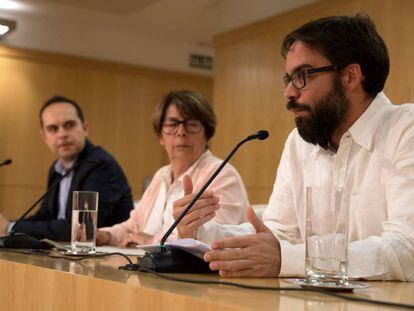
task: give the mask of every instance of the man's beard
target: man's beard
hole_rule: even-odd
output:
[[[287,109],[297,108],[305,110],[311,113],[306,117],[296,117],[295,120],[296,126],[301,137],[306,141],[314,145],[319,144],[323,149],[328,149],[330,145],[330,141],[334,132],[343,121],[348,110],[349,103],[345,96],[343,87],[340,82],[339,78],[335,78],[334,84],[331,91],[322,99],[316,102],[315,108],[311,109],[308,105],[298,103],[294,100],[290,100],[287,105]]]

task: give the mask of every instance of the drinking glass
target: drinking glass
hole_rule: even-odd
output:
[[[84,191],[73,191],[72,210],[71,242],[71,249],[73,254],[90,254],[95,252],[95,245],[97,222],[98,202],[99,196],[98,192]]]
[[[344,190],[333,186],[326,186],[322,187],[314,186],[306,187],[306,257],[305,270],[306,282],[315,285],[348,285],[347,255],[348,251],[348,196]]]

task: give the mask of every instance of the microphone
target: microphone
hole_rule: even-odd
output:
[[[8,165],[12,163],[12,160],[11,159],[8,159],[4,160],[1,164],[0,162],[0,167],[3,166]]]
[[[247,137],[238,143],[226,158],[211,176],[205,184],[199,191],[192,200],[167,231],[162,238],[156,252],[150,253],[141,258],[138,263],[139,269],[143,268],[142,271],[149,270],[162,273],[216,273],[209,269],[208,263],[204,262],[204,260],[183,250],[173,248],[165,245],[166,241],[176,227],[196,202],[199,198],[228,162],[241,145],[249,141],[256,139],[262,140],[266,139],[269,135],[268,131],[261,130]]]
[[[91,163],[100,166],[106,162],[102,160],[85,160],[77,163],[71,168],[63,175],[57,179],[41,197],[18,219],[16,221],[9,235],[0,238],[0,248],[8,248],[31,249],[49,249],[53,247],[53,246],[28,235],[24,233],[15,233],[16,225],[24,219],[45,197],[66,177],[73,171],[83,164],[87,163]]]
[[[246,138],[248,140],[252,140],[256,139],[263,140],[267,139],[269,136],[269,132],[265,130],[260,130],[254,134],[251,135]]]

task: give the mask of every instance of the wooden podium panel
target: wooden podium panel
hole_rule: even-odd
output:
[[[89,311],[100,310],[193,310],[198,311],[211,310],[378,310],[379,306],[351,302],[310,292],[291,292],[257,291],[218,285],[203,285],[177,282],[161,279],[148,273],[121,271],[118,266],[126,264],[126,259],[119,257],[111,257],[96,259],[89,259],[79,262],[33,255],[26,255],[0,250],[0,310],[28,311],[33,310],[51,311],[56,310],[62,311],[66,310]],[[358,290],[353,294],[367,298],[414,304],[414,283],[392,282],[367,282],[369,288]],[[281,279],[272,278],[266,279],[233,279],[224,280],[252,285],[269,286],[294,286]],[[218,275],[182,275],[178,277],[186,277],[215,280],[221,279]]]

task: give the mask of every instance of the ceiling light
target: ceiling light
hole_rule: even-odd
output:
[[[10,29],[8,26],[0,25],[0,35],[3,35],[9,31]]]
[[[20,9],[22,6],[23,5],[15,1],[7,0],[0,0],[0,7],[1,9],[12,10]]]
[[[0,39],[7,35],[11,32],[16,28],[16,22],[11,20],[0,19]]]

